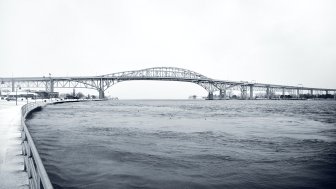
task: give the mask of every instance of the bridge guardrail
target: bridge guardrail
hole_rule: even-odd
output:
[[[34,189],[53,189],[53,187],[48,176],[38,152],[31,136],[25,123],[26,118],[29,113],[36,108],[44,106],[47,103],[29,103],[21,107],[21,123],[23,128],[21,133],[22,141],[22,152],[24,156],[24,170],[28,173],[29,183],[29,188]]]

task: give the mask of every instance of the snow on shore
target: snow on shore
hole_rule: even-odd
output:
[[[23,158],[21,148],[21,121],[20,108],[24,103],[19,101],[17,106],[15,105],[15,101],[8,101],[0,100],[0,189],[5,189],[28,188],[28,178],[27,173],[23,171]]]

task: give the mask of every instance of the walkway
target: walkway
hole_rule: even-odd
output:
[[[20,109],[23,104],[22,102],[19,102],[18,106],[15,105],[15,101],[6,102],[6,101],[0,100],[0,189],[15,189],[28,188],[28,178],[27,173],[23,171],[23,159],[21,147],[21,120]]]

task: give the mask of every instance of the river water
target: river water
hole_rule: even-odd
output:
[[[29,128],[46,169],[55,188],[336,188],[336,101],[248,101],[230,100],[226,101],[180,100],[122,100],[116,101],[84,102],[49,105],[39,112],[34,113],[32,119],[27,121]]]

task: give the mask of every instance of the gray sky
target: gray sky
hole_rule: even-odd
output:
[[[254,81],[268,83],[294,85],[301,84],[308,87],[336,88],[336,1],[315,0],[243,1],[206,0],[202,1],[191,0],[141,1],[119,1],[105,0],[90,1],[84,0],[73,1],[39,0],[0,0],[0,77],[23,76],[42,76],[50,73],[54,76],[73,76],[96,75],[160,66],[170,66],[190,69],[212,78],[232,80]],[[138,81],[117,83],[106,94],[123,98],[185,98],[191,94],[206,95],[206,91],[199,86],[189,83]]]

